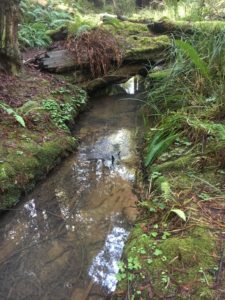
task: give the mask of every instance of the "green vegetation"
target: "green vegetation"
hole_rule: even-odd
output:
[[[86,93],[82,90],[78,89],[77,92],[76,97],[75,97],[71,95],[71,91],[65,88],[61,87],[60,89],[56,90],[53,94],[57,95],[59,94],[63,94],[66,101],[64,102],[58,103],[56,100],[52,99],[43,100],[43,108],[49,112],[52,119],[55,125],[62,129],[67,130],[69,130],[68,126],[65,124],[72,121],[82,105],[86,104]],[[69,98],[66,96],[69,95]]]
[[[166,63],[161,68],[152,68],[146,79],[147,100],[145,105],[146,141],[144,156],[144,162],[147,169],[148,178],[146,196],[139,202],[140,212],[140,218],[132,232],[126,247],[123,260],[119,265],[119,279],[118,293],[114,299],[122,299],[126,297],[130,299],[165,299],[170,296],[179,299],[219,299],[221,295],[219,289],[213,288],[217,276],[223,276],[218,270],[219,259],[212,253],[218,253],[221,246],[220,237],[224,224],[224,219],[218,211],[214,214],[212,207],[223,207],[225,199],[223,180],[224,168],[224,141],[225,137],[224,112],[225,45],[224,32],[224,26],[218,27],[212,34],[207,28],[207,22],[201,24],[196,22],[194,26],[199,29],[189,34],[179,34],[179,39],[172,38],[172,47]],[[191,15],[195,21],[204,19],[205,9],[199,10],[197,15]],[[173,16],[181,19],[179,4]],[[186,15],[183,20],[191,18]],[[135,262],[134,266],[129,262]],[[220,286],[224,285],[220,280]]]
[[[73,151],[77,144],[70,131],[76,116],[87,104],[87,93],[75,85],[77,77],[85,75],[82,86],[87,87],[96,84],[92,79],[96,80],[99,86],[114,76],[123,80],[127,74],[113,73],[118,70],[124,61],[126,67],[142,64],[147,74],[145,81],[144,117],[146,134],[143,149],[143,173],[140,177],[145,183],[138,206],[140,214],[128,240],[122,260],[119,264],[118,287],[113,299],[210,299],[223,299],[225,286],[223,281],[224,271],[220,264],[224,225],[225,192],[224,187],[225,161],[225,30],[224,0],[195,0],[135,1],[131,0],[113,1],[62,1],[38,1],[22,0],[20,5],[23,15],[19,25],[19,43],[22,50],[34,48],[34,52],[47,47],[54,41],[53,49],[70,49],[77,63],[75,73],[69,76],[47,74],[36,69],[36,59],[26,60],[25,71],[19,78],[5,76],[9,67],[7,63],[11,55],[6,48],[5,34],[11,31],[2,29],[0,52],[0,94],[0,131],[2,143],[0,145],[0,210],[10,208],[18,202],[23,192],[31,190],[37,181],[52,169],[67,152]],[[104,10],[120,16],[121,21],[114,15],[106,17],[101,21],[98,13]],[[19,53],[15,50],[12,58],[19,65]],[[159,26],[157,34],[150,27]],[[160,30],[162,24],[167,25],[167,30]],[[56,38],[62,32],[63,40]],[[137,69],[129,74],[137,74]]]
[[[36,182],[52,169],[60,160],[60,158],[66,156],[68,152],[73,151],[77,144],[76,140],[71,134],[70,130],[78,113],[85,107],[87,100],[86,92],[68,82],[61,86],[54,88],[54,84],[43,79],[36,83],[39,89],[38,94],[34,97],[15,110],[4,104],[2,107],[9,113],[19,122],[21,126],[9,119],[4,118],[0,124],[1,132],[6,133],[2,137],[2,144],[0,147],[0,154],[1,158],[0,167],[0,190],[2,194],[0,198],[0,209],[6,209],[11,207],[19,201],[23,192],[31,190],[34,186]],[[24,88],[19,82],[20,86],[16,86],[17,93],[22,93]],[[14,146],[5,148],[7,147],[3,145],[9,142]],[[34,88],[27,83],[27,88]],[[46,101],[43,97],[47,97]]]
[[[55,29],[67,23],[73,19],[72,14],[64,10],[60,9],[56,7],[50,1],[47,6],[43,6],[40,4],[27,0],[23,0],[20,4],[23,16],[22,24],[20,25],[19,36],[19,41],[22,47],[44,47],[49,45],[51,41],[50,37],[45,33],[50,29]]]
[[[9,106],[4,103],[1,103],[0,101],[0,109],[4,110],[7,114],[12,115],[13,115],[16,120],[20,125],[24,127],[26,126],[23,118],[13,109]]]

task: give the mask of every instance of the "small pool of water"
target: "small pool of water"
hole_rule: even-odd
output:
[[[103,299],[115,290],[117,282],[115,275],[118,271],[117,264],[121,257],[124,245],[129,235],[130,225],[135,219],[137,212],[135,205],[137,198],[133,191],[138,161],[136,150],[136,135],[140,122],[138,114],[140,102],[128,100],[133,96],[129,94],[121,99],[118,95],[101,97],[92,100],[92,108],[81,116],[75,131],[81,142],[77,151],[69,157],[58,167],[41,183],[12,211],[1,218],[0,223],[0,232],[1,236],[0,245],[0,299],[20,300],[24,299],[61,300]],[[128,92],[136,91],[128,89]]]

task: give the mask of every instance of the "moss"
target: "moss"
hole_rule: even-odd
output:
[[[155,22],[148,24],[148,27],[151,32],[159,34],[172,33],[178,36],[185,33],[187,34],[204,33],[215,33],[219,32],[224,29],[225,23],[225,22],[221,21],[200,21],[196,22],[180,21],[171,21],[167,19],[163,19],[156,22]]]
[[[213,283],[213,279],[212,271],[216,264],[213,254],[215,247],[215,240],[212,234],[207,229],[196,227],[191,231],[187,232],[184,237],[178,237],[174,236],[163,240],[157,240],[148,235],[144,234],[141,226],[136,225],[126,246],[125,255],[128,258],[138,258],[141,265],[142,274],[151,274],[151,283],[154,290],[161,296],[165,297],[174,293],[176,294],[176,299],[190,299],[190,294],[192,299],[212,299],[214,292],[210,287]],[[135,278],[136,285],[143,280],[137,274]],[[182,294],[180,290],[182,286],[186,286],[188,290]],[[120,288],[126,288],[126,283],[125,281],[120,284]],[[159,298],[155,295],[154,300]],[[144,254],[141,256],[141,250]],[[149,264],[149,258],[151,262]]]
[[[50,122],[47,114],[43,114],[43,109],[41,106],[43,99],[40,92],[36,98],[25,103],[17,111],[27,119],[27,128],[16,127],[11,124],[3,125],[2,132],[7,132],[7,135],[4,135],[4,140],[0,149],[1,160],[0,167],[0,190],[2,194],[0,197],[0,207],[10,207],[17,203],[22,193],[33,188],[36,181],[40,179],[60,161],[60,158],[66,155],[76,147],[77,143],[75,139],[69,131],[66,132],[52,126]],[[87,101],[87,96],[85,92],[71,84],[65,84],[50,95],[45,93],[45,97],[51,96],[57,103],[69,105],[69,111],[71,121],[77,115],[79,111],[83,109]]]
[[[185,171],[179,172],[179,174],[176,173],[176,171],[173,172],[170,172],[170,183],[173,187],[174,190],[182,190],[191,189],[189,188],[194,186],[192,185],[196,182],[194,178],[189,177]]]
[[[213,258],[213,252],[215,245],[215,241],[213,235],[206,229],[200,227],[196,227],[193,231],[186,233],[186,237],[173,237],[166,240],[160,242],[159,247],[163,252],[163,253],[168,259],[170,261],[176,257],[178,258],[174,260],[173,265],[174,268],[178,267],[182,265],[185,268],[198,268],[201,267],[205,269],[209,269],[215,265],[215,262]],[[160,266],[163,268],[164,264],[161,259],[157,258],[153,263],[151,267],[153,270],[156,266]],[[185,278],[187,276],[195,277],[197,274],[185,274]],[[197,269],[197,273],[199,270]]]
[[[153,165],[151,168],[151,172],[163,172],[171,170],[171,171],[178,170],[182,170],[184,167],[186,170],[191,168],[195,154],[191,154],[189,155],[183,156],[175,160],[170,160],[166,162],[159,164]]]
[[[171,73],[171,69],[164,69],[166,70],[153,71],[153,72],[148,74],[148,78],[155,81],[162,80],[169,76]]]
[[[4,195],[0,196],[0,209],[5,209],[10,208],[18,203],[20,199],[21,194],[21,190],[18,188],[12,187],[12,189],[6,193]]]
[[[154,258],[152,265],[148,268],[150,273],[155,273],[155,280],[165,269],[171,277],[171,280],[175,281],[179,285],[192,283],[192,290],[191,292],[195,299],[201,299],[203,294],[212,295],[212,290],[208,287],[203,274],[199,271],[203,270],[210,285],[213,284],[213,278],[209,271],[215,267],[216,262],[213,257],[213,251],[215,247],[215,240],[208,230],[201,228],[195,228],[193,231],[188,233],[188,236],[184,237],[173,237],[161,242],[159,245],[159,249],[161,249],[163,254],[161,254],[167,258],[167,262],[163,261],[161,257]],[[156,283],[160,289],[164,287],[161,283]]]
[[[150,59],[155,60],[155,59],[164,55],[163,50],[167,49],[170,44],[171,44],[170,39],[166,36],[156,36],[158,37],[153,36],[149,33],[146,24],[140,24],[124,21],[126,22],[121,22],[120,26],[113,26],[108,24],[104,24],[103,27],[111,32],[117,40],[123,50],[123,55],[125,60],[146,60]]]
[[[175,24],[176,24],[182,28],[182,27],[186,25],[190,25],[195,29],[201,31],[205,31],[211,33],[215,32],[219,32],[225,28],[225,22],[223,21],[204,21],[190,22],[192,23],[185,21],[176,21]]]
[[[167,53],[163,53],[163,49],[164,50],[168,49],[170,45],[170,41],[168,37],[167,36],[153,37],[149,37],[151,36],[147,37],[139,37],[134,41],[133,37],[129,37],[125,40],[129,46],[126,50],[124,56],[125,56],[125,60],[141,60],[150,59],[154,60],[159,57],[161,58]]]
[[[46,34],[51,37],[57,34],[59,34],[66,29],[67,29],[67,26],[65,25],[63,25],[55,29],[53,29],[46,31]]]
[[[36,156],[42,168],[49,170],[54,166],[57,158],[63,155],[63,152],[65,152],[65,150],[70,151],[75,148],[76,144],[75,140],[69,137],[61,139],[59,139],[59,138],[52,141],[46,142],[43,145],[43,146],[39,148],[36,154]]]
[[[128,21],[123,21],[125,22],[116,22],[116,24],[105,23],[103,24],[103,28],[107,29],[115,35],[119,35],[123,33],[123,36],[138,34],[143,33],[148,33],[148,29],[146,25],[146,24],[133,23]],[[116,21],[118,21],[117,19]]]

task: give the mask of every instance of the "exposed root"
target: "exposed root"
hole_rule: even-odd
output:
[[[119,66],[121,63],[122,57],[120,48],[115,38],[108,31],[100,29],[96,29],[88,32],[85,32],[76,39],[70,38],[66,43],[66,47],[74,53],[76,62],[80,65],[86,65],[88,64],[93,78],[100,77],[98,76],[106,75],[113,63]]]

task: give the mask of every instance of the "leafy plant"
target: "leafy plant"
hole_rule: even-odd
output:
[[[47,27],[45,24],[39,23],[34,23],[30,24],[24,24],[21,26],[20,27],[19,36],[18,36],[20,44],[23,46],[21,47],[32,47],[30,48],[37,47],[45,47],[49,45],[51,41],[51,39],[46,35]]]
[[[82,90],[79,89],[77,92],[77,96],[76,97],[70,96],[71,101],[66,103],[59,103],[54,100],[55,99],[50,99],[44,100],[42,104],[44,109],[50,112],[51,117],[55,125],[64,130],[69,130],[67,125],[65,124],[69,121],[72,120],[75,113],[78,108],[86,103],[86,93]],[[53,93],[59,93],[59,94],[67,92],[66,88],[61,88],[57,91]]]
[[[160,132],[156,134],[155,134],[152,141],[149,143],[145,160],[145,166],[149,166],[159,155],[168,149],[168,148],[176,138],[177,136],[177,134],[172,133],[171,135],[170,133],[166,134],[165,132]]]
[[[173,212],[177,215],[184,221],[186,222],[186,215],[183,210],[179,209],[171,209],[171,212]]]
[[[148,144],[146,150],[145,162],[145,166],[148,166],[154,162],[159,156],[160,155],[167,150],[170,145],[176,140],[179,135],[178,132],[179,131],[181,126],[182,126],[183,118],[182,116],[178,114],[174,114],[163,120],[163,123],[159,125],[156,129],[156,132],[152,134],[152,131],[151,133],[147,140]]]
[[[181,49],[187,57],[189,57],[194,64],[205,78],[210,79],[210,71],[206,63],[203,61],[198,53],[191,44],[185,41],[180,40],[176,40],[175,43],[175,45]]]
[[[51,2],[43,6],[37,3],[34,3],[28,0],[22,0],[20,4],[21,10],[23,15],[21,24],[19,26],[19,31],[18,38],[21,46],[25,48],[26,47],[45,47],[49,45],[51,41],[49,37],[46,33],[50,29],[55,29],[59,27],[68,23],[72,19],[72,15],[68,12],[60,9],[56,9]]]
[[[7,114],[12,115],[21,126],[26,127],[24,119],[13,109],[9,106],[1,102],[0,103],[0,109],[3,109]]]

